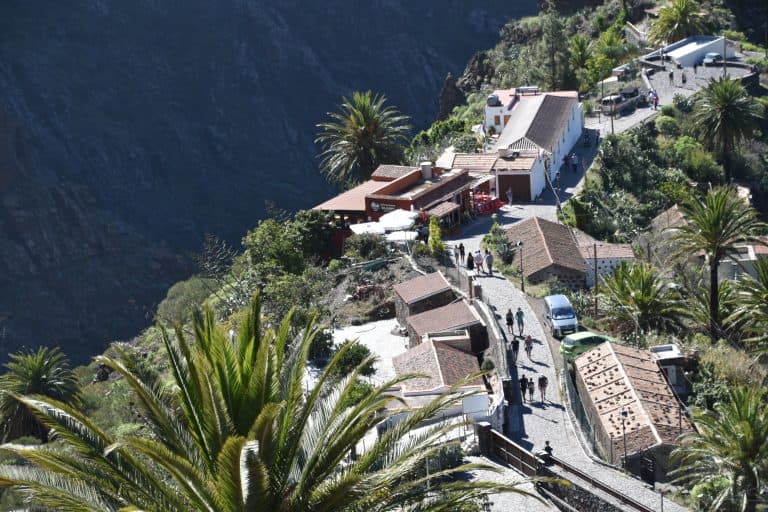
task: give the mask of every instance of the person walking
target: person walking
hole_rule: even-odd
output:
[[[508,205],[511,206],[513,205],[513,201],[514,197],[511,187],[509,189],[508,187],[506,194],[508,201]]]
[[[459,261],[460,255],[458,246],[456,246],[454,245],[453,249],[453,253],[454,259],[457,265],[458,265],[460,260]]]
[[[515,315],[517,323],[519,334],[519,336],[523,337],[524,325],[524,314],[521,308],[522,307],[518,307],[516,312]]]
[[[530,361],[531,360],[532,362],[532,355],[533,343],[532,336],[528,335],[525,340],[525,350]]]
[[[528,381],[525,375],[524,375],[519,379],[519,383],[521,391],[522,399],[523,403],[525,403],[526,399],[526,394],[528,385]]]
[[[693,71],[695,76],[697,74],[698,64],[697,62],[694,62],[693,67]]]
[[[475,252],[474,257],[474,261],[478,274],[481,272],[484,272],[483,265],[483,257],[479,249]]]
[[[473,271],[474,269],[474,258],[472,254],[471,254],[467,256],[466,267],[468,271]]]
[[[532,403],[534,399],[534,382],[532,377],[528,379],[527,390],[528,388],[529,397],[529,401]]]
[[[578,157],[575,152],[574,152],[571,157],[572,168],[574,173],[578,173],[579,158]]]
[[[544,374],[540,374],[538,381],[538,385],[541,397],[541,403],[543,404],[546,399],[546,392],[548,384],[548,379]]]
[[[462,242],[459,245],[459,251],[460,261],[463,265],[464,262],[465,256],[465,248]]]
[[[659,99],[657,94],[654,94],[653,98],[653,102],[654,110],[658,110],[658,107]]]
[[[520,343],[517,337],[513,337],[511,344],[512,356],[512,360],[513,364],[517,364],[518,355],[519,353]]]
[[[493,274],[493,264],[494,260],[493,256],[490,251],[486,248],[484,260],[484,264],[488,274],[492,276]]]
[[[674,71],[672,70],[670,70],[668,75],[669,79],[669,84],[672,85],[673,85],[674,81]]]
[[[513,332],[514,322],[514,315],[511,309],[512,308],[509,308],[506,314],[506,323],[508,330],[509,334]]]

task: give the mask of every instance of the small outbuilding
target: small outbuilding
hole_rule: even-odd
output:
[[[464,300],[458,300],[450,304],[433,309],[408,317],[406,324],[411,348],[420,344],[428,334],[443,333],[460,330],[465,330],[469,332],[471,351],[476,354],[481,352],[488,348],[486,325],[474,308]]]
[[[409,316],[418,314],[428,310],[447,305],[455,300],[456,296],[450,284],[439,270],[433,273],[424,275],[398,284],[394,286],[396,315],[400,324],[404,326]]]

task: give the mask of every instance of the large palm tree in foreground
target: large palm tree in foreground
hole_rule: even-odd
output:
[[[343,186],[350,186],[366,180],[380,164],[397,164],[402,161],[404,148],[410,128],[407,116],[401,115],[395,107],[385,106],[386,97],[382,95],[375,95],[370,91],[353,93],[351,98],[343,97],[339,112],[327,113],[331,120],[317,125],[320,130],[315,142],[322,145],[320,169],[330,181]]]
[[[16,399],[13,395],[41,395],[67,403],[77,408],[81,405],[80,392],[76,377],[70,368],[66,356],[57,348],[40,347],[37,351],[23,351],[9,355],[11,361],[5,364],[7,372],[0,377],[0,433],[4,440],[10,440],[23,436],[33,436],[45,440],[49,430],[29,411],[27,407]]]
[[[607,308],[606,318],[613,328],[624,335],[640,329],[644,331],[653,330],[657,331],[666,330],[680,325],[681,319],[686,316],[685,310],[680,304],[680,298],[675,288],[663,279],[652,265],[644,262],[631,264],[622,263],[611,276],[604,279],[602,296]]]
[[[768,408],[759,390],[745,387],[731,390],[726,401],[716,404],[713,411],[695,411],[693,419],[698,431],[685,436],[680,446],[672,454],[672,461],[681,466],[675,472],[679,481],[716,490],[707,498],[709,510],[724,510],[755,511],[758,505],[768,503],[765,493],[766,487],[765,479],[768,474]]]
[[[710,300],[709,311],[709,334],[714,343],[721,334],[721,323],[719,303],[719,263],[729,256],[729,251],[741,242],[749,242],[756,241],[759,235],[763,233],[766,227],[758,218],[756,211],[737,195],[734,189],[729,187],[719,187],[709,190],[703,200],[696,200],[681,206],[686,220],[685,225],[675,229],[674,238],[678,245],[678,254],[686,258],[702,253],[706,256],[709,269]]]
[[[19,398],[56,432],[63,446],[4,446],[30,461],[29,466],[0,466],[0,483],[28,494],[33,504],[58,511],[115,510],[236,512],[255,511],[287,512],[318,511],[455,510],[488,493],[514,489],[489,483],[449,481],[450,475],[474,467],[469,465],[425,475],[420,471],[426,459],[435,454],[452,428],[438,425],[415,430],[417,426],[457,400],[446,395],[413,412],[381,435],[366,438],[365,450],[358,449],[362,439],[391,414],[399,399],[384,391],[402,380],[398,378],[372,390],[348,408],[358,375],[368,360],[343,379],[335,370],[349,346],[342,348],[313,386],[305,384],[307,354],[316,329],[310,324],[292,344],[290,315],[275,329],[262,328],[259,301],[255,300],[235,342],[231,342],[210,311],[194,316],[195,344],[189,343],[179,328],[176,341],[163,337],[172,376],[170,384],[139,367],[128,354],[118,349],[119,358],[99,357],[99,362],[109,365],[127,381],[146,413],[148,434],[117,439],[103,431],[88,418],[67,405],[40,397]],[[355,448],[362,452],[356,460],[348,460]]]
[[[673,0],[670,4],[661,8],[657,19],[652,23],[649,35],[649,39],[655,43],[672,43],[690,36],[706,33],[706,28],[705,23],[700,13],[701,6],[694,0]]]
[[[731,181],[731,153],[738,147],[740,143],[751,135],[758,126],[761,119],[762,108],[747,92],[740,82],[725,77],[718,80],[711,80],[707,87],[701,92],[694,103],[693,118],[695,129],[701,140],[710,150],[714,151],[720,155],[725,172],[727,181]]]

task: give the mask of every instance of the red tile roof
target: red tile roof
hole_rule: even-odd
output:
[[[634,252],[630,244],[617,244],[601,242],[597,242],[596,245],[597,251],[596,251],[598,259],[634,259]],[[579,248],[583,258],[588,259],[595,257],[595,244],[581,245]]]
[[[476,356],[445,344],[431,340],[428,340],[393,358],[393,365],[398,375],[413,374],[424,374],[425,378],[415,378],[404,383],[405,392],[441,391],[480,371],[478,361]],[[466,386],[483,386],[482,378],[476,377],[469,382]]]
[[[389,183],[386,182],[369,180],[314,207],[314,209],[329,211],[350,212],[365,212],[365,199],[368,194],[374,193]]]
[[[451,289],[451,286],[440,271],[418,277],[395,285],[393,289],[398,296],[407,304],[412,304],[426,298]]]
[[[550,266],[554,265],[580,272],[586,272],[586,266],[584,260],[568,227],[536,217],[532,217],[511,225],[506,231],[507,240],[514,245],[519,241],[523,241],[523,271],[527,277]]]
[[[449,214],[455,211],[460,209],[460,205],[456,203],[448,201],[445,201],[438,204],[425,212],[430,216],[434,216],[439,218],[444,217]]]
[[[380,165],[372,174],[371,178],[376,181],[390,181],[401,177],[417,169],[416,167],[395,165]]]
[[[408,317],[407,321],[419,337],[429,333],[443,332],[462,328],[481,323],[479,316],[474,311],[465,301],[461,300],[445,306],[437,308],[415,315]]]

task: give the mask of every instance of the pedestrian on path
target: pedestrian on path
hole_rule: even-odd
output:
[[[472,254],[469,254],[467,258],[466,265],[467,270],[469,271],[473,271],[474,269],[474,258]]]
[[[600,138],[601,133],[599,129],[597,129],[596,132],[595,145],[596,147],[599,146]]]
[[[474,261],[478,274],[481,272],[484,272],[483,265],[483,258],[481,254],[479,249],[475,252],[474,257]]]
[[[493,271],[492,269],[494,260],[493,256],[487,248],[485,252],[484,263],[488,274],[492,276],[493,275]]]
[[[670,70],[669,75],[669,84],[672,85],[674,84],[674,71],[672,70]]]
[[[693,67],[693,71],[695,76],[697,74],[698,64],[697,62],[694,62]]]
[[[465,248],[462,242],[459,245],[459,249],[460,261],[463,265],[464,262],[465,254]]]
[[[519,341],[517,337],[513,337],[511,344],[512,354],[512,361],[515,366],[516,366],[518,357],[520,345]]]
[[[525,340],[525,350],[530,361],[531,360],[532,362],[532,355],[533,343],[532,336],[528,335]]]
[[[523,403],[525,403],[526,399],[526,393],[528,385],[528,381],[525,375],[523,375],[519,380],[519,381],[521,392]]]
[[[511,187],[507,189],[506,196],[508,200],[508,204],[509,206],[513,206],[513,200],[514,198],[512,188],[511,190]]]
[[[518,307],[516,314],[515,313],[519,334],[520,338],[521,337],[523,336],[524,326],[524,314],[521,308],[522,307]]]
[[[454,245],[453,249],[453,253],[454,259],[457,264],[459,263],[460,254],[458,246],[456,246]]]
[[[546,392],[548,383],[548,379],[544,374],[540,374],[538,381],[538,385],[541,397],[541,403],[543,404],[546,399]]]
[[[529,395],[529,402],[533,403],[534,397],[534,382],[532,377],[528,379],[528,382],[527,386]]]
[[[681,78],[682,84],[686,84],[687,80],[687,78],[685,72],[682,72],[681,74]]]
[[[653,102],[654,110],[658,110],[658,108],[659,98],[657,94],[654,94],[653,98]]]
[[[509,308],[506,314],[506,323],[508,330],[509,334],[513,332],[514,322],[514,315],[511,309],[512,308]]]
[[[574,152],[571,157],[572,168],[574,173],[578,173],[579,158],[578,157],[575,152]]]

